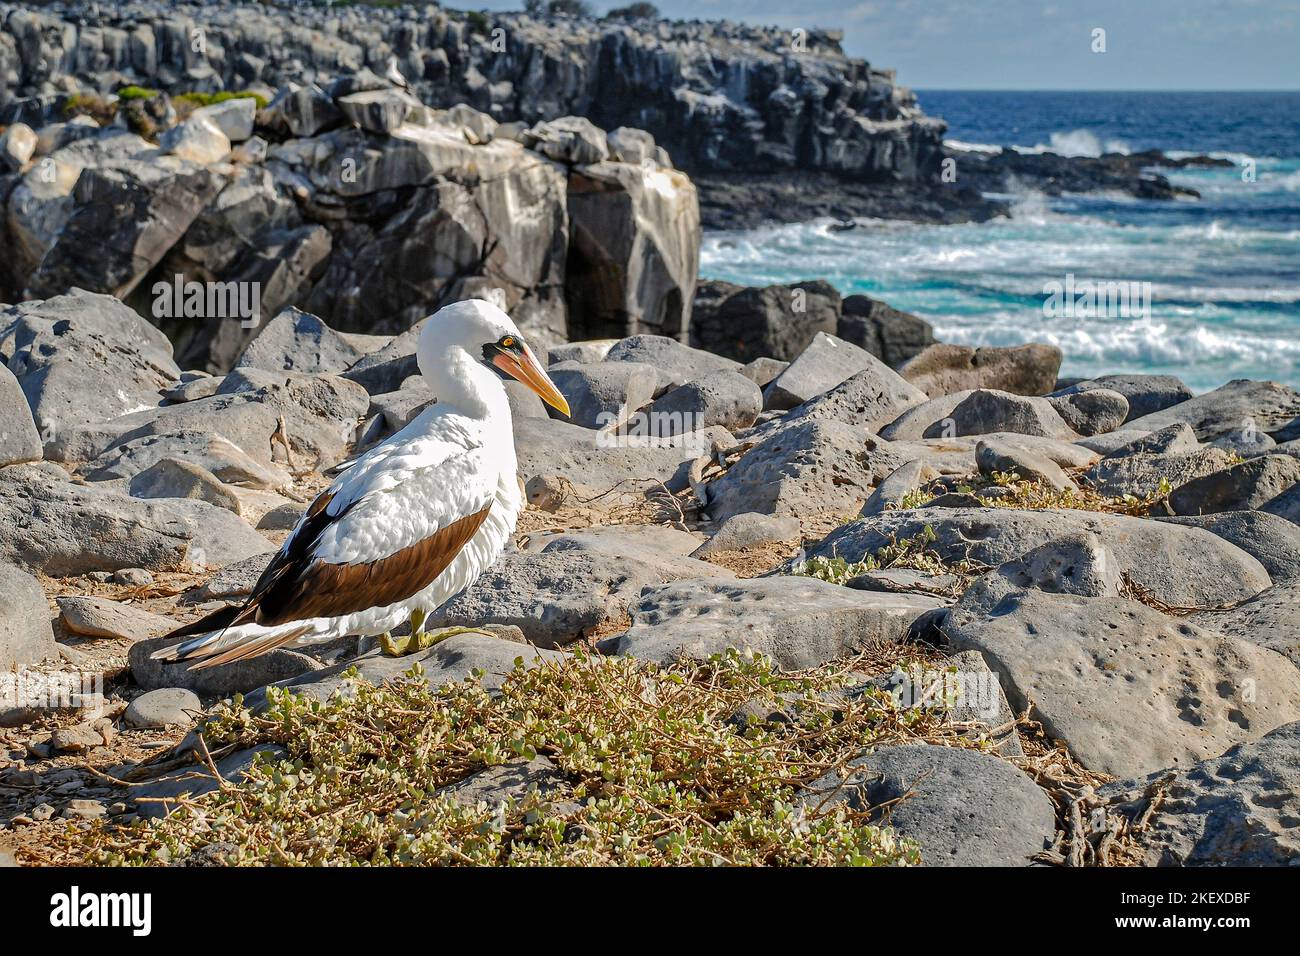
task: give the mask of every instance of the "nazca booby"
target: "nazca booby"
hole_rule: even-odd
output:
[[[244,604],[221,609],[168,635],[192,638],[153,654],[166,662],[198,660],[197,669],[249,658],[277,648],[326,642],[348,635],[384,635],[409,619],[417,631],[426,615],[466,588],[500,555],[512,534],[524,502],[518,478],[511,414],[503,379],[515,378],[567,416],[568,405],[504,311],[483,300],[473,299],[443,307],[427,321],[416,346],[418,368],[436,400],[399,432],[362,455],[313,501],[261,576]]]

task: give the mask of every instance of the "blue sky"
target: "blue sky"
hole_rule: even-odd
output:
[[[657,5],[666,17],[745,20],[789,27],[841,27],[847,52],[881,66],[897,68],[901,83],[923,89],[1300,89],[1300,0],[838,0],[748,0],[658,0]],[[447,6],[504,10],[522,8],[522,0],[447,0]],[[1106,53],[1092,52],[1092,30],[1105,29]],[[602,12],[630,1],[595,0],[591,6]]]

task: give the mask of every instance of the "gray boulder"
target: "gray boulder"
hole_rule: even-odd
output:
[[[0,362],[0,468],[13,464],[40,460],[43,455],[41,438],[36,428],[30,407],[18,381],[4,364]]]
[[[273,371],[290,371],[313,374],[318,373],[339,374],[354,365],[363,353],[314,315],[289,306],[262,327],[237,361],[237,367],[251,367]]]
[[[994,389],[1020,395],[1041,396],[1053,391],[1063,355],[1057,347],[1041,343],[1031,343],[1015,347],[978,347],[944,344],[931,345],[904,364],[899,370],[900,374],[932,398],[965,390]]]
[[[1120,394],[1128,401],[1129,410],[1124,420],[1128,421],[1161,411],[1193,397],[1193,392],[1177,377],[1166,375],[1118,374],[1103,376],[1077,383],[1053,393],[1054,396],[1064,397],[1083,393],[1091,390],[1102,389]]]
[[[658,372],[659,379],[656,394],[661,394],[671,388],[699,379],[709,372],[720,370],[738,371],[742,365],[730,359],[684,345],[675,339],[659,335],[640,334],[619,340],[606,353],[605,360],[611,362],[635,362],[653,366]]]
[[[1223,434],[1212,441],[1210,445],[1241,457],[1249,458],[1273,452],[1279,445],[1269,434],[1248,428]],[[1287,454],[1285,450],[1276,454]]]
[[[1051,799],[1025,773],[1004,759],[969,749],[920,744],[882,747],[813,782],[798,800],[807,808],[845,803],[853,810],[872,814],[873,822],[891,825],[899,836],[918,842],[923,864],[933,866],[1026,866],[1054,841],[1057,817]]]
[[[84,168],[75,184],[66,221],[27,282],[25,298],[47,298],[77,288],[126,297],[162,260],[194,220],[228,182],[218,167],[200,166],[172,155],[151,158],[123,159]]]
[[[164,458],[129,479],[128,490],[132,496],[142,498],[190,498],[206,502],[236,514],[240,514],[241,506],[238,496],[205,468],[189,462],[172,458]]]
[[[1136,433],[1125,431],[1114,434],[1122,439],[1121,444],[1102,453],[1107,458],[1117,458],[1138,455],[1163,455],[1194,451],[1201,447],[1194,430],[1184,422],[1178,422],[1147,434],[1134,437]]]
[[[718,370],[664,393],[646,411],[649,416],[648,426],[656,435],[678,434],[711,425],[719,425],[733,432],[750,427],[762,410],[763,398],[760,388],[751,380],[738,372]]]
[[[1081,476],[1102,495],[1112,496],[1132,495],[1140,498],[1155,493],[1164,479],[1172,487],[1176,488],[1196,479],[1215,474],[1229,467],[1231,463],[1227,454],[1218,448],[1201,447],[1193,451],[1164,454],[1134,454],[1123,457],[1115,456],[1104,458]]]
[[[1225,753],[1171,772],[1162,769],[1143,778],[1120,781],[1103,787],[1098,794],[1110,802],[1111,809],[1124,814],[1134,823],[1145,817],[1153,787],[1170,777],[1160,788],[1161,802],[1143,826],[1131,829],[1146,866],[1219,866],[1224,867],[1293,866],[1300,857],[1300,829],[1294,825],[1300,813],[1300,721],[1276,728],[1258,740],[1238,744]]]
[[[763,435],[790,427],[796,423],[817,420],[833,420],[864,428],[869,433],[878,432],[884,425],[896,419],[903,411],[924,401],[923,394],[882,364],[878,363],[854,374],[841,383],[797,406],[781,418],[763,427],[759,434]]]
[[[548,371],[556,386],[565,397],[570,407],[569,422],[590,429],[609,427],[626,421],[630,414],[651,401],[655,393],[658,377],[655,367],[636,362],[621,361],[587,364],[563,362],[551,366]],[[554,417],[564,417],[558,412],[554,412]]]
[[[714,441],[728,448],[735,442],[725,430],[715,427],[658,441],[632,436],[612,436],[609,442],[599,437],[606,434],[549,418],[515,420],[514,425],[519,471],[526,484],[536,481],[537,492],[529,491],[529,501],[540,506],[558,495],[571,503],[601,509],[643,501],[647,491],[661,491],[661,484],[676,491],[686,487],[690,462],[709,453]]]
[[[933,478],[934,472],[920,459],[915,459],[902,465],[885,477],[872,492],[860,511],[860,516],[867,517],[880,514],[887,510],[901,507],[906,496],[923,485],[928,471]]]
[[[1118,776],[1142,774],[1170,766],[1185,766],[1300,717],[1300,673],[1277,653],[1179,621],[1141,603],[1116,597],[1087,597],[1028,589],[1010,591],[995,602],[976,585],[950,610],[942,630],[953,648],[979,650],[999,676],[1012,707],[1020,711],[1031,701],[1048,737],[1062,740],[1088,769]]]
[[[172,726],[186,726],[194,722],[195,716],[202,712],[202,706],[198,697],[192,691],[182,688],[160,688],[137,697],[128,706],[123,716],[124,721],[128,726],[140,729],[154,729]]]
[[[0,563],[0,671],[6,672],[24,668],[56,655],[57,651],[46,597],[37,579],[11,564]]]
[[[1259,560],[1275,583],[1300,576],[1300,527],[1282,517],[1262,511],[1227,511],[1215,514],[1181,517],[1162,517],[1158,520],[1204,529],[1227,541]]]
[[[801,530],[800,521],[791,517],[772,516],[755,513],[741,513],[731,517],[722,523],[709,539],[690,555],[696,558],[702,558],[712,554],[758,547],[768,544],[790,542],[800,539]]]
[[[150,659],[153,652],[178,642],[174,639],[159,637],[134,642],[128,653],[128,660],[134,682],[146,690],[182,688],[203,696],[223,697],[238,693],[247,693],[274,682],[286,680],[319,671],[322,665],[311,657],[297,651],[279,648],[253,658],[194,671],[189,662],[167,663]]]
[[[942,604],[929,597],[852,590],[811,578],[781,576],[739,581],[682,581],[647,590],[632,610],[632,627],[614,642],[611,652],[664,663],[679,659],[705,659],[728,648],[767,655],[782,669],[807,669],[856,652],[876,642],[901,638],[916,618]]]
[[[824,279],[764,287],[746,287],[723,281],[704,281],[698,287],[692,314],[691,345],[747,364],[762,357],[790,362],[809,347],[818,332],[836,335],[840,317],[840,294]]]
[[[1175,488],[1169,497],[1169,504],[1176,515],[1192,515],[1256,509],[1266,504],[1300,481],[1300,460],[1287,455],[1264,455],[1231,465],[1225,469],[1194,479]]]
[[[707,486],[708,510],[716,521],[747,512],[805,517],[830,514],[855,514],[872,492],[873,487],[904,463],[886,442],[848,424],[832,420],[823,421],[803,420],[770,436],[751,449]]]
[[[790,362],[764,357],[759,357],[749,362],[740,369],[740,373],[762,388],[771,382],[789,366]]]
[[[221,416],[214,416],[211,429],[203,430],[184,429],[165,434],[144,435],[115,443],[106,451],[85,465],[82,470],[91,481],[103,481],[121,478],[131,479],[169,460],[200,468],[224,483],[271,490],[290,485],[290,477],[284,469],[254,458],[215,430],[222,427]],[[270,458],[269,448],[264,454],[265,460]]]
[[[1023,396],[993,389],[981,389],[973,392],[955,405],[947,415],[926,427],[920,437],[937,438],[1005,432],[1065,440],[1073,439],[1076,435],[1046,399]]]
[[[9,367],[18,381],[47,444],[74,426],[108,421],[143,408],[157,407],[161,401],[160,390],[174,384],[181,372],[171,358],[171,345],[164,334],[114,297],[79,290],[42,301],[29,301],[0,312],[0,337],[10,358]]]
[[[556,119],[536,124],[525,135],[524,143],[552,160],[571,165],[584,165],[605,162],[609,157],[609,148],[605,133],[585,117],[573,116],[563,116]]]
[[[1291,433],[1300,414],[1300,392],[1274,382],[1238,379],[1212,391],[1181,402],[1165,409],[1131,420],[1127,427],[1132,430],[1150,432],[1178,422],[1185,422],[1191,426],[1201,441],[1211,441],[1226,434],[1245,429],[1261,430],[1281,442],[1300,435]]]
[[[1292,485],[1290,488],[1260,506],[1261,511],[1281,517],[1296,524],[1300,524],[1300,485]]]
[[[997,473],[1016,473],[1023,479],[1046,483],[1057,491],[1074,490],[1076,486],[1055,461],[1021,446],[990,437],[979,441],[976,446],[975,456],[977,468],[982,475],[990,477]]]
[[[791,409],[836,387],[855,374],[870,369],[876,370],[879,378],[890,369],[867,351],[826,333],[818,332],[808,346],[764,390],[764,407],[770,409]]]
[[[290,82],[272,101],[264,112],[264,118],[268,125],[282,127],[296,137],[311,137],[321,131],[342,121],[343,115],[330,96],[316,85],[300,86]]]
[[[1091,533],[1106,543],[1111,562],[1138,584],[1170,605],[1185,607],[1211,606],[1250,598],[1272,584],[1265,570],[1254,558],[1219,537],[1203,530],[1139,518],[1073,510],[1034,511],[999,508],[931,508],[889,511],[875,517],[864,518],[834,530],[809,556],[842,557],[847,561],[859,561],[895,541],[919,536],[928,526],[936,536],[927,548],[949,565],[965,558],[993,567],[1018,558],[1037,547],[1071,533]]]
[[[179,627],[178,621],[130,605],[95,596],[74,596],[58,596],[59,619],[64,629],[70,634],[97,639],[128,640],[133,641],[159,637]]]
[[[932,325],[918,317],[894,308],[883,302],[862,294],[855,294],[844,298],[836,335],[870,352],[883,360],[889,366],[897,368],[935,343]]]
[[[340,97],[335,100],[336,105],[349,121],[368,131],[384,134],[391,133],[404,123],[410,110],[419,106],[418,101],[399,90],[389,88],[357,92]]]
[[[1048,400],[1070,427],[1082,437],[1106,433],[1115,430],[1127,419],[1129,411],[1127,399],[1119,393],[1106,389],[1097,388],[1057,397],[1049,397]]]
[[[252,137],[257,109],[257,101],[251,97],[236,97],[203,107],[195,111],[193,115],[200,116],[212,123],[233,143],[244,142]]]

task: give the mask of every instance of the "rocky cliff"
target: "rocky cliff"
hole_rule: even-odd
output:
[[[895,83],[894,73],[844,55],[835,32],[801,33],[725,22],[603,21],[579,18],[457,12],[431,5],[384,8],[292,6],[269,8],[229,3],[143,3],[53,4],[37,9],[0,4],[0,102],[33,96],[45,104],[79,88],[110,92],[129,82],[152,85],[173,93],[326,82],[367,69],[383,76],[393,62],[421,100],[437,108],[466,103],[502,121],[532,122],[573,114],[610,129],[625,125],[647,129],[691,173],[790,171],[840,174],[855,180],[917,181],[934,177],[945,124],[921,113],[910,90]]]

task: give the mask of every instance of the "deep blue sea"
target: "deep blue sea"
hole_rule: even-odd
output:
[[[1160,170],[1174,182],[1200,191],[1200,201],[1159,202],[1096,194],[1050,198],[1030,190],[1014,193],[1012,218],[981,224],[942,226],[863,220],[855,231],[836,232],[827,221],[705,235],[701,274],[753,285],[826,277],[844,293],[865,292],[931,321],[940,340],[976,344],[1014,344],[1033,339],[1055,343],[1065,352],[1063,376],[1137,370],[1175,374],[1199,391],[1238,377],[1268,378],[1300,387],[1300,92],[1269,93],[920,91],[924,111],[948,120],[948,142],[965,150],[1004,146],[1079,155],[1158,148],[1174,155],[1205,153],[1233,161],[1231,169]],[[1064,281],[1068,273],[1078,281],[1150,283],[1149,309],[1101,317],[1044,316],[1045,284]]]

